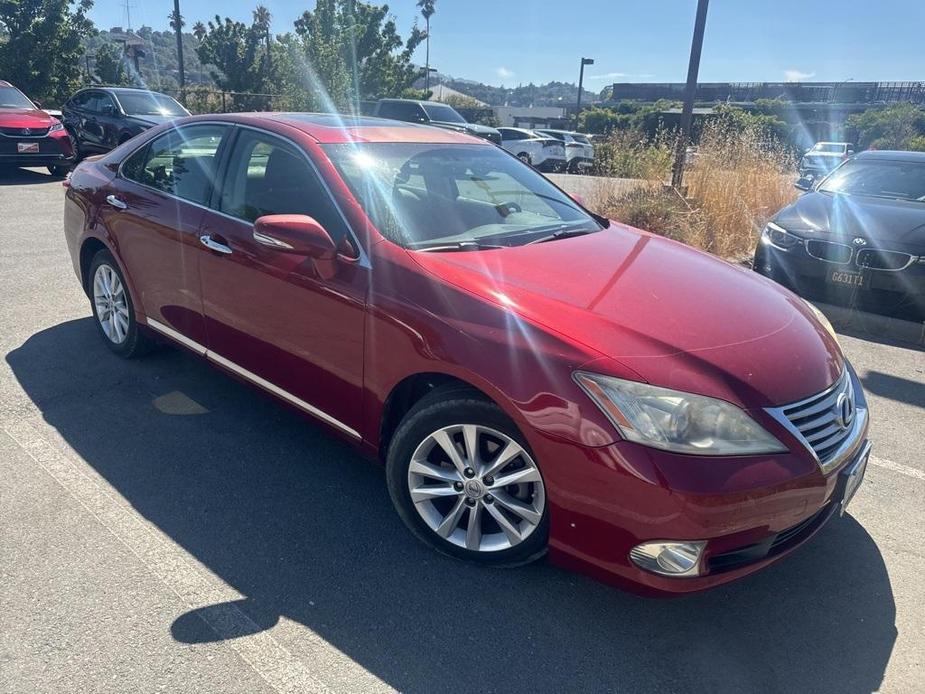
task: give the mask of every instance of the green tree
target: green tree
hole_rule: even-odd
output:
[[[215,66],[209,74],[217,87],[224,91],[235,93],[232,98],[235,109],[268,109],[271,101],[265,96],[252,96],[256,94],[265,95],[272,86],[269,81],[267,61],[257,59],[264,37],[260,27],[253,24],[249,26],[226,17],[223,21],[217,14],[213,22],[209,20],[206,33],[195,50],[203,63]]]
[[[80,60],[83,53],[81,41],[96,32],[87,14],[93,4],[92,0],[1,0],[0,5],[0,34],[5,34],[5,40],[0,41],[0,73],[30,96],[56,105],[65,101],[81,83]]]
[[[302,76],[302,88],[310,90],[323,89],[327,95],[328,107],[357,109],[360,99],[373,99],[404,94],[423,74],[423,70],[414,66],[410,59],[426,34],[415,25],[406,41],[401,37],[386,5],[378,5],[350,0],[318,0],[314,10],[306,11],[295,21],[295,41],[302,51],[298,67]]]
[[[263,34],[265,49],[265,59],[267,62],[267,69],[271,76],[273,72],[272,57],[272,41],[270,31],[272,16],[269,10],[264,5],[258,5],[253,12],[253,18],[254,26]]]
[[[918,138],[925,136],[925,109],[908,103],[868,109],[861,113],[850,116],[847,121],[848,129],[857,132],[856,144],[859,148],[894,149],[898,150],[909,149],[919,144]]]
[[[123,51],[111,42],[100,46],[95,55],[95,74],[100,83],[111,85],[126,85],[131,83],[125,66]]]

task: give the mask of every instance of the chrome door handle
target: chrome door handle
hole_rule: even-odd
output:
[[[128,205],[120,199],[114,195],[111,194],[106,197],[106,202],[113,207],[120,210],[124,210],[127,209]]]
[[[234,251],[228,246],[218,242],[213,239],[208,235],[202,235],[199,239],[201,244],[213,251],[223,254],[230,254]]]

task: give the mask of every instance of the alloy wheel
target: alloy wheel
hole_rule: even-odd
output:
[[[102,264],[96,270],[93,280],[93,297],[97,318],[106,337],[115,344],[120,344],[124,342],[128,334],[130,317],[124,287],[116,271],[110,265]]]
[[[460,424],[442,428],[428,435],[415,450],[408,468],[407,482],[411,499],[417,512],[432,531],[448,542],[471,551],[488,552],[510,549],[522,543],[540,525],[545,507],[545,491],[540,471],[527,451],[508,435],[486,426],[471,424]]]

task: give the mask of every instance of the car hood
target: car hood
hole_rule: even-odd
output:
[[[526,320],[582,344],[599,354],[600,363],[585,367],[629,375],[661,386],[725,399],[749,408],[791,403],[820,391],[836,380],[844,365],[835,337],[817,320],[809,306],[791,292],[756,274],[684,245],[638,230],[615,224],[602,232],[540,244],[474,252],[409,252],[416,262],[433,276],[475,293]]]
[[[41,129],[50,127],[57,120],[44,111],[36,109],[6,109],[0,108],[0,127]]]
[[[811,192],[800,197],[797,201],[781,210],[774,218],[774,222],[784,228],[805,235],[851,243],[857,238],[863,239],[868,245],[896,250],[919,251],[925,252],[925,203],[859,196],[839,195],[817,192]]]
[[[474,134],[483,135],[493,134],[499,132],[494,128],[474,123],[461,123],[437,121],[432,121],[433,124],[442,127],[457,129],[463,132],[469,132]]]

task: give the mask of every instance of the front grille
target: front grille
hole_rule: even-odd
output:
[[[823,261],[841,264],[846,264],[850,262],[854,250],[848,245],[815,239],[811,239],[806,242],[807,251],[811,256]]]
[[[864,267],[872,269],[892,271],[896,271],[904,269],[913,262],[914,258],[911,254],[902,252],[877,249],[863,249],[858,251],[856,260],[856,264],[860,267]]]
[[[856,411],[855,397],[853,385],[846,369],[835,385],[815,396],[780,409],[781,414],[785,417],[804,442],[815,454],[824,470],[833,459],[840,447],[852,433],[854,418],[861,414]]]
[[[45,137],[48,133],[48,128],[28,128],[0,127],[0,134],[10,137],[27,138],[34,138]],[[26,134],[25,130],[28,130],[28,134]]]

